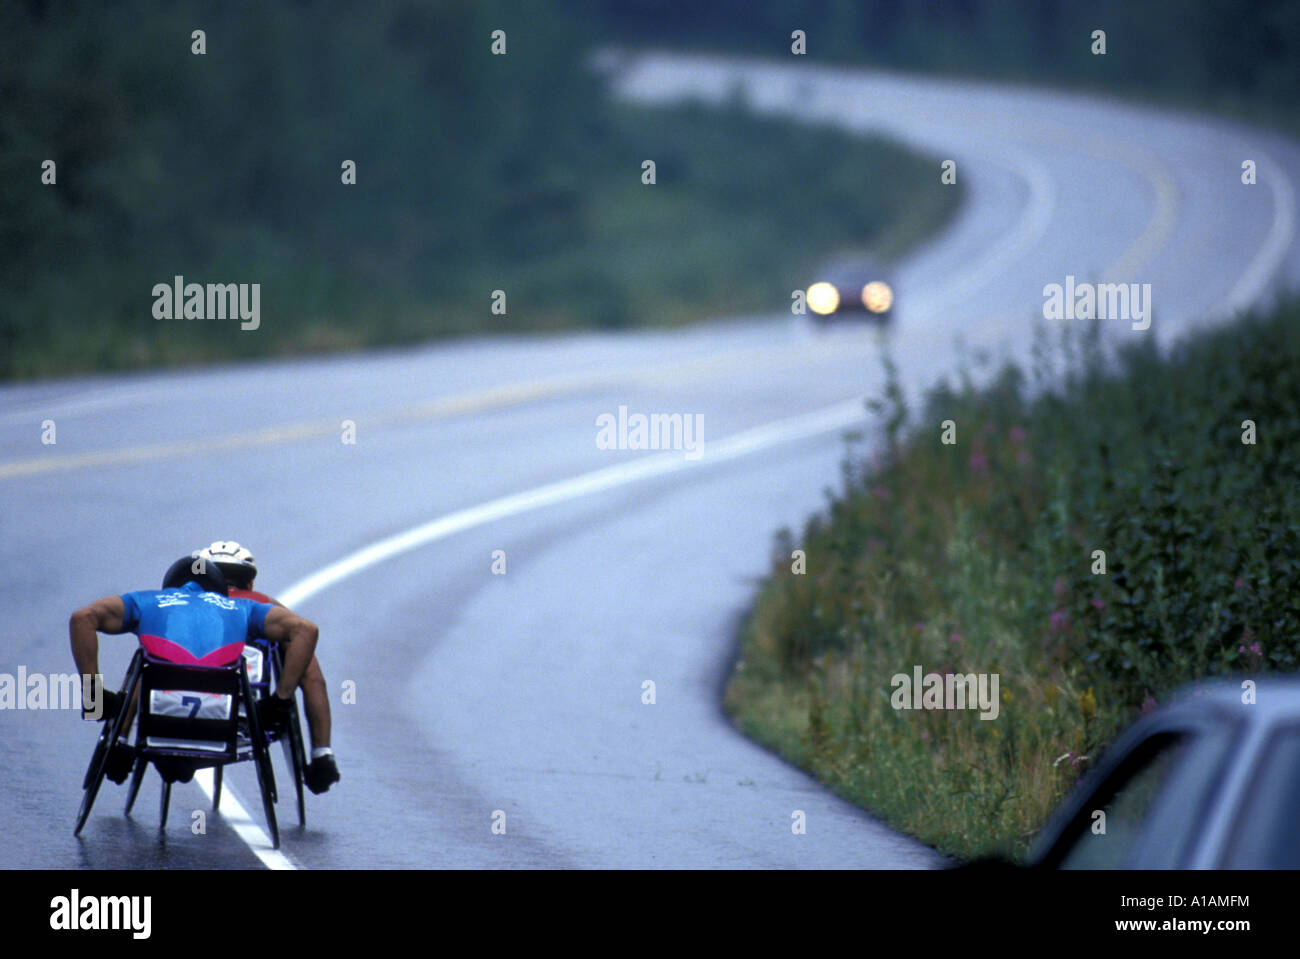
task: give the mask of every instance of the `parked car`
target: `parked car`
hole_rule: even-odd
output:
[[[1196,685],[1183,690],[1167,705],[1138,720],[1115,741],[1041,831],[1029,858],[1030,866],[1069,869],[1259,869],[1300,868],[1300,678],[1278,677],[1253,680],[1253,702],[1243,685],[1247,678]]]

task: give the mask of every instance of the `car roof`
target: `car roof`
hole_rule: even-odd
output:
[[[865,280],[882,277],[885,272],[879,261],[869,256],[854,256],[844,255],[824,262],[816,272],[816,279],[836,283],[852,285],[860,284]]]
[[[1202,715],[1208,709],[1219,715],[1229,715],[1252,722],[1269,723],[1300,720],[1300,677],[1282,676],[1253,677],[1244,675],[1238,677],[1200,682],[1180,689],[1160,712],[1163,717],[1172,719]],[[1254,703],[1242,703],[1244,681],[1254,682]]]

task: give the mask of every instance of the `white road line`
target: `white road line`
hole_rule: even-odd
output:
[[[863,400],[855,399],[809,413],[764,424],[717,441],[705,442],[700,458],[688,460],[683,452],[670,451],[646,456],[459,510],[369,545],[300,580],[278,595],[284,606],[297,609],[309,598],[364,570],[406,552],[484,524],[655,477],[726,462],[767,449],[852,426],[866,417]],[[298,869],[286,855],[272,848],[270,837],[250,816],[226,782],[219,813],[269,869]],[[211,801],[214,788],[210,769],[196,774],[196,781]]]
[[[1274,216],[1272,224],[1263,244],[1225,300],[1213,313],[1217,315],[1232,314],[1250,307],[1257,301],[1284,258],[1293,240],[1295,229],[1295,191],[1284,170],[1266,154],[1256,149],[1258,178],[1269,183],[1274,199]]]
[[[688,460],[682,452],[663,452],[594,471],[450,513],[422,525],[371,544],[306,577],[279,594],[282,604],[295,609],[314,595],[363,570],[401,554],[474,527],[544,507],[590,495],[649,478],[723,462],[794,441],[848,427],[866,416],[863,401],[858,398],[810,413],[769,423],[720,440],[705,443],[700,458]]]
[[[268,868],[274,870],[293,870],[298,867],[282,852],[273,848],[271,837],[256,823],[231,789],[229,782],[223,782],[221,801],[217,811]],[[195,781],[210,802],[215,792],[213,769],[203,769],[195,773]]]
[[[1001,155],[968,144],[962,151],[969,155],[982,156],[988,163],[1013,170],[1025,183],[1029,192],[1029,200],[1011,232],[1003,237],[979,260],[942,287],[940,292],[929,298],[922,296],[914,298],[919,312],[930,313],[963,299],[968,299],[992,277],[1035,248],[1050,227],[1056,200],[1054,183],[1048,169],[1028,152],[1005,145]]]

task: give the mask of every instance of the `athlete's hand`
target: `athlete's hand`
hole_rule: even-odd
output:
[[[332,784],[340,780],[340,775],[333,755],[328,754],[313,759],[305,771],[304,781],[313,794],[320,794],[328,790]]]
[[[107,689],[101,689],[99,700],[99,716],[94,715],[83,700],[83,719],[99,721],[109,721],[116,717],[124,705],[125,698],[123,694]]]
[[[294,703],[293,699],[281,699],[274,690],[257,702],[258,718],[265,732],[273,734],[282,733],[287,729],[292,708]]]

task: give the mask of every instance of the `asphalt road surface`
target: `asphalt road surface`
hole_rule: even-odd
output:
[[[306,830],[281,801],[282,852],[269,852],[251,767],[228,774],[228,803],[195,835],[193,811],[209,808],[200,782],[176,787],[168,831],[157,831],[158,778],[150,772],[132,818],[120,815],[126,789],[106,784],[81,839],[71,832],[96,728],[71,711],[0,711],[0,866],[69,868],[708,867],[930,867],[942,862],[933,851],[888,829],[735,732],[719,706],[737,622],[769,560],[774,529],[798,525],[838,482],[846,430],[867,424],[861,401],[880,392],[882,339],[861,328],[819,332],[775,303],[772,316],[722,319],[684,331],[471,340],[369,355],[151,375],[118,375],[0,388],[0,602],[6,622],[0,673],[71,673],[66,623],[73,608],[106,594],[155,586],[172,558],[219,537],[251,546],[263,571],[257,583],[321,625],[320,658],[330,685],[342,783],[309,803]],[[1112,337],[1177,336],[1300,280],[1295,224],[1300,144],[1224,122],[1059,93],[715,58],[656,55],[611,62],[619,94],[650,102],[693,96],[718,101],[738,92],[757,109],[797,120],[888,132],[956,168],[968,199],[952,228],[903,264],[890,351],[913,392],[956,368],[958,339],[972,350],[1027,358],[1045,284],[1077,279],[1151,283],[1155,319],[1145,333],[1114,320]],[[598,449],[597,416],[642,413],[702,415],[702,454]],[[116,683],[133,649],[131,637],[102,637],[102,667]],[[1256,161],[1259,183],[1241,184],[1242,160]],[[43,421],[54,421],[57,443],[42,445]],[[505,575],[492,574],[495,550],[505,551]],[[791,832],[794,812],[805,813],[806,835]],[[655,704],[642,703],[645,681],[654,682]]]

